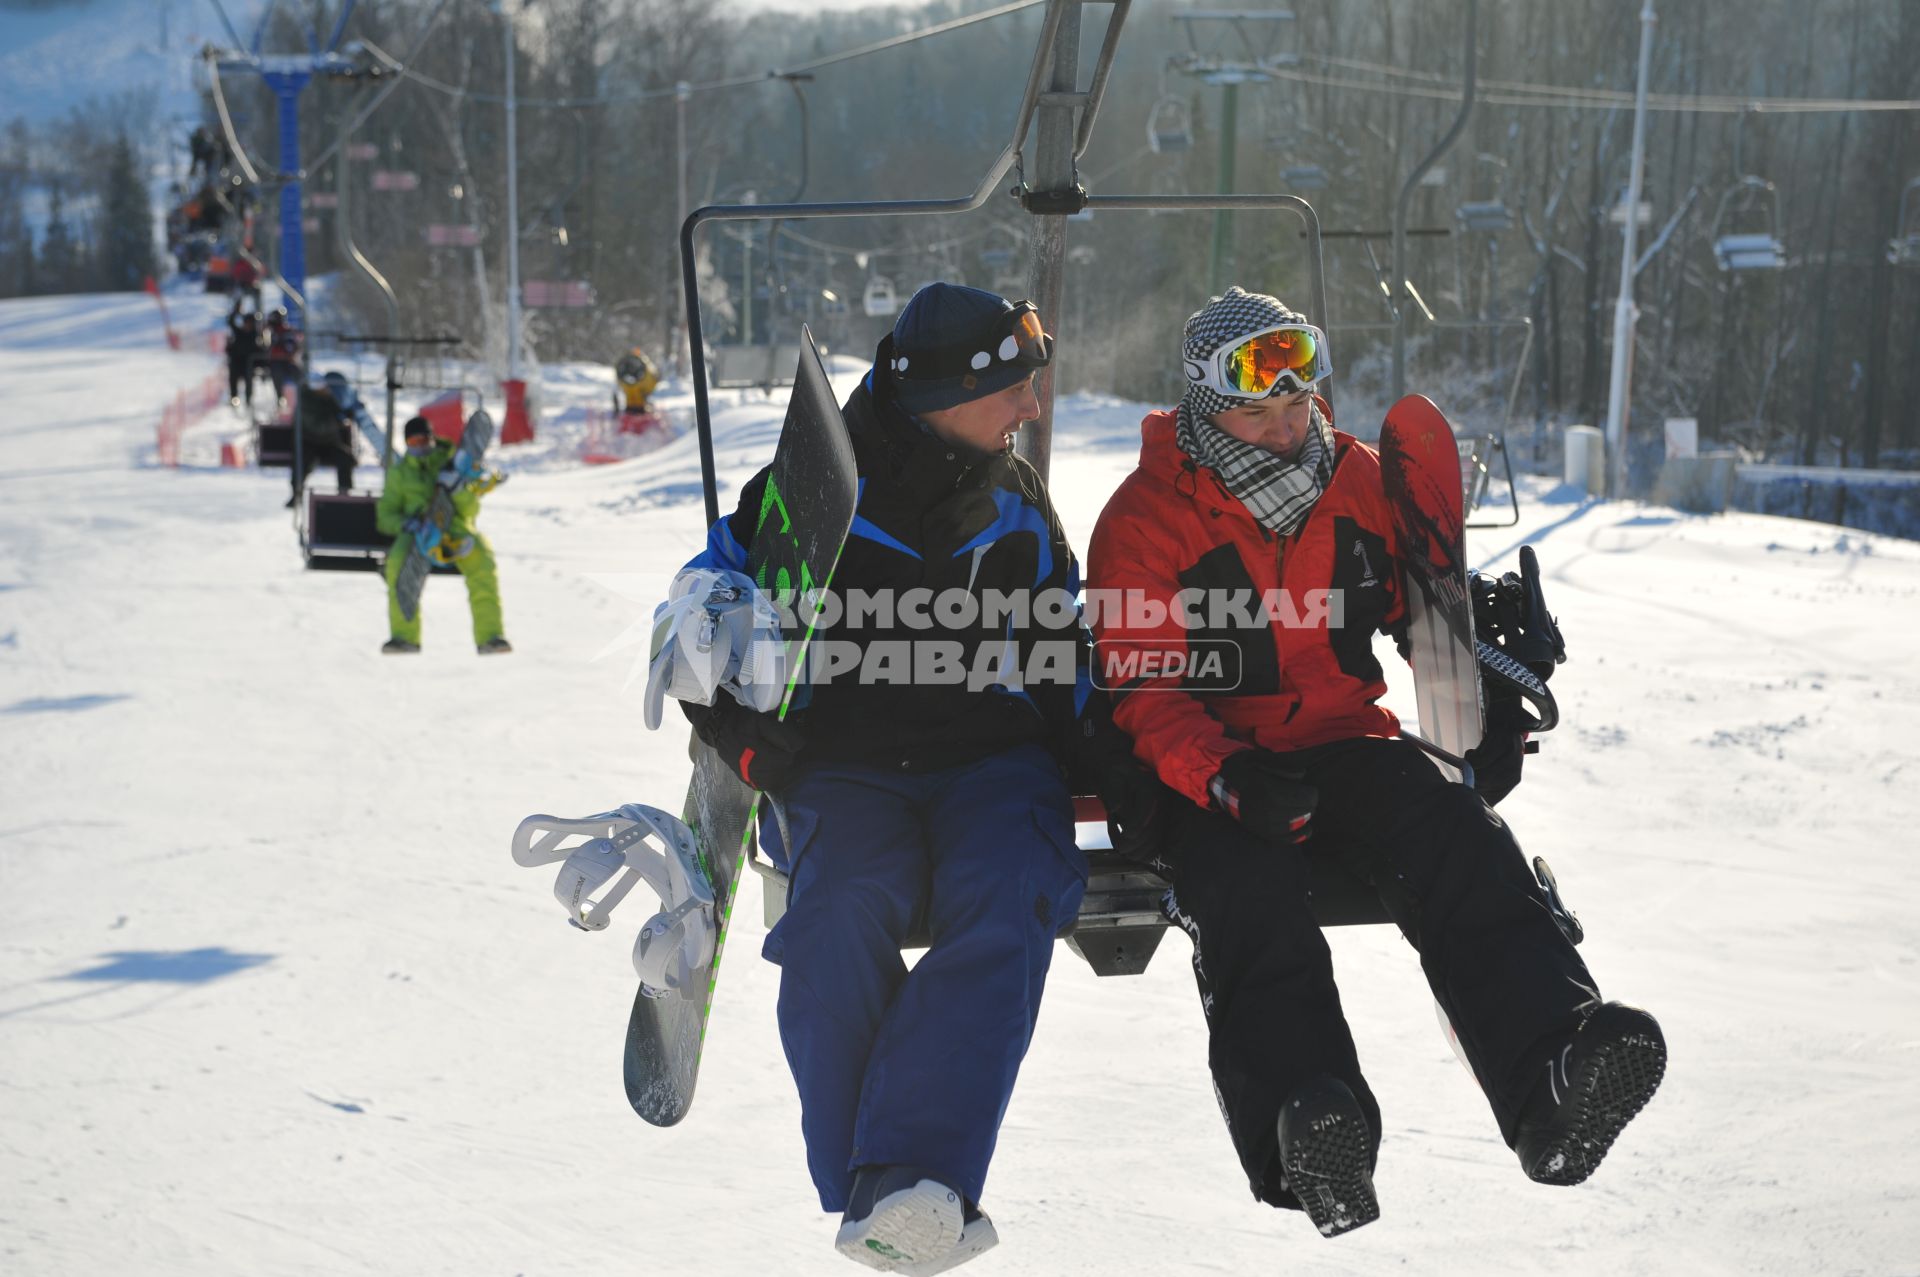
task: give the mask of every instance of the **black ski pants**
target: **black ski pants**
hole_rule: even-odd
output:
[[[1586,967],[1557,924],[1508,826],[1473,790],[1446,779],[1416,745],[1365,737],[1290,754],[1320,793],[1311,839],[1300,847],[1267,844],[1221,813],[1182,803],[1158,860],[1173,886],[1165,904],[1170,918],[1193,939],[1195,976],[1209,1029],[1209,1063],[1230,1134],[1256,1197],[1276,1206],[1298,1206],[1281,1185],[1276,1122],[1288,1095],[1323,1073],[1345,1081],[1365,1110],[1377,1155],[1381,1126],[1378,1105],[1362,1074],[1335,983],[1329,949],[1310,909],[1315,876],[1344,871],[1368,883],[1420,957],[1430,988],[1450,1020],[1510,1147],[1521,1110],[1545,1060],[1543,1043],[1569,1031],[1598,995]]]
[[[250,352],[245,354],[229,354],[228,359],[229,399],[239,399],[244,391],[245,401],[251,407],[253,396],[253,385],[254,357]]]

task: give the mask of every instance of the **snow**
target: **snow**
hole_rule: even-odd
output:
[[[552,873],[513,866],[507,839],[525,814],[582,815],[634,800],[676,808],[689,767],[679,731],[644,732],[630,649],[608,653],[702,540],[697,454],[690,435],[625,465],[579,468],[552,439],[533,446],[486,508],[515,656],[473,657],[460,583],[439,577],[425,591],[425,655],[382,659],[383,601],[377,576],[302,571],[278,473],[219,470],[211,461],[225,412],[189,430],[181,469],[155,466],[152,425],[165,401],[216,369],[203,345],[167,351],[151,298],[110,295],[0,304],[0,1272],[29,1274],[528,1273],[568,1270],[848,1274],[804,1174],[796,1102],[773,1027],[776,970],[761,960],[757,879],[741,901],[696,1109],[674,1130],[647,1128],[626,1109],[617,1073],[638,904],[601,937],[569,930],[550,895]],[[1473,533],[1476,564],[1504,570],[1522,543],[1536,544],[1573,657],[1555,679],[1565,718],[1504,810],[1529,852],[1550,855],[1605,993],[1653,1008],[1672,1044],[1668,1083],[1589,1184],[1567,1191],[1527,1183],[1440,1033],[1412,951],[1385,927],[1333,933],[1345,1004],[1388,1125],[1378,1177],[1382,1221],[1333,1243],[1249,1199],[1213,1103],[1184,940],[1171,934],[1145,977],[1099,981],[1063,947],[987,1191],[1004,1243],[968,1272],[1874,1273],[1913,1272],[1920,1252],[1920,946],[1914,857],[1920,545],[1790,520],[1585,502],[1530,484],[1520,527]],[[1086,395],[1061,404],[1053,490],[1078,545],[1132,459],[1139,406]],[[718,461],[730,492],[769,454],[784,404],[749,393],[718,396]],[[549,415],[607,402],[605,369],[547,369]],[[175,294],[174,322],[197,331],[218,323],[217,300]],[[684,422],[684,387],[661,402]]]

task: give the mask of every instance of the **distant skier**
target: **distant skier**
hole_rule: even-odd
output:
[[[218,140],[206,126],[200,125],[193,130],[189,138],[190,164],[188,172],[189,180],[196,176],[203,176],[210,179],[216,176],[222,167],[226,154],[225,140]]]
[[[660,379],[656,366],[642,349],[635,347],[621,356],[614,366],[618,386],[615,396],[616,409],[627,414],[650,414],[649,398],[658,386]]]
[[[453,486],[455,444],[434,439],[429,421],[416,415],[404,424],[405,453],[389,467],[375,513],[378,531],[395,538],[385,564],[391,638],[381,648],[386,655],[419,653],[422,628],[419,611],[410,621],[400,610],[394,587],[409,544],[428,542],[421,547],[455,564],[466,583],[474,641],[480,655],[505,654],[514,650],[504,634],[495,560],[489,542],[474,527],[482,496],[498,482],[497,475]],[[437,487],[450,486],[454,517],[444,529],[434,529],[426,517]]]
[[[284,400],[300,379],[302,334],[292,323],[287,309],[282,305],[267,315],[262,337],[266,366],[277,397]]]
[[[1170,878],[1167,915],[1191,934],[1217,1095],[1255,1197],[1275,1206],[1301,1208],[1331,1237],[1378,1218],[1372,1175],[1381,1135],[1381,1112],[1361,1072],[1310,899],[1313,865],[1338,863],[1372,886],[1413,947],[1492,1107],[1502,1135],[1533,1180],[1556,1185],[1583,1181],[1661,1081],[1666,1054],[1660,1027],[1646,1012],[1600,999],[1592,975],[1556,922],[1509,829],[1490,807],[1519,783],[1527,715],[1491,681],[1486,741],[1473,755],[1480,793],[1446,779],[1377,702],[1387,689],[1370,647],[1374,632],[1405,633],[1406,589],[1377,453],[1331,425],[1331,408],[1313,389],[1331,370],[1322,333],[1276,299],[1232,288],[1187,320],[1182,361],[1189,386],[1177,410],[1146,417],[1140,463],[1102,511],[1090,550],[1090,588],[1131,593],[1163,609],[1103,610],[1095,626],[1104,651],[1227,658],[1193,673],[1137,677],[1116,690],[1115,721],[1134,738],[1137,753],[1180,796],[1154,863]],[[1182,629],[1181,608],[1234,598],[1283,603],[1251,625]]]
[[[297,398],[297,421],[300,438],[300,463],[292,466],[288,509],[295,505],[314,466],[325,463],[336,467],[339,493],[351,490],[356,462],[350,418],[358,418],[361,424],[371,430],[372,422],[342,373],[330,372],[314,384],[300,386]]]
[[[835,646],[860,668],[809,687],[810,702],[780,720],[721,695],[712,706],[683,705],[697,732],[751,784],[783,804],[793,845],[768,849],[792,873],[786,913],[765,942],[764,956],[782,967],[778,1025],[800,1096],[808,1164],[824,1210],[843,1213],[835,1246],[868,1266],[911,1273],[945,1271],[996,1244],[998,1234],[978,1205],[1002,1118],[1033,1031],[1056,936],[1077,916],[1088,868],[1076,845],[1065,769],[1104,775],[1114,809],[1128,811],[1129,780],[1148,799],[1157,791],[1088,694],[1085,634],[1070,600],[1078,588],[1078,565],[1038,474],[1011,450],[1015,432],[1039,412],[1031,380],[1053,353],[1032,306],[972,288],[934,282],[913,296],[845,407],[863,490],[832,582],[835,596],[885,599],[887,620],[845,621],[814,642],[814,652]],[[776,500],[764,470],[744,487],[737,513],[717,523],[690,571],[742,571],[764,501]],[[914,680],[936,648],[999,658],[999,677]],[[1039,607],[1020,606],[1017,619],[965,620],[967,601],[998,596],[1028,604],[1051,593],[1069,603],[1050,628]],[[1063,678],[1020,686],[1018,673],[1041,648],[1065,652]],[[922,925],[933,944],[909,973],[901,944]],[[907,658],[887,676],[878,663],[890,647]],[[915,595],[936,601],[914,618]]]
[[[227,362],[230,405],[240,407],[243,393],[248,408],[252,406],[254,373],[260,345],[260,318],[257,313],[247,310],[237,298],[227,317],[227,332],[225,351]]]
[[[249,307],[257,309],[261,301],[260,287],[261,271],[259,261],[242,245],[235,252],[230,270],[231,289],[236,298],[244,300]]]

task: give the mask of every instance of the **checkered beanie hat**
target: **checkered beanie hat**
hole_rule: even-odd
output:
[[[1270,295],[1250,293],[1235,285],[1188,318],[1184,327],[1183,357],[1205,363],[1222,347],[1256,332],[1291,323],[1308,324],[1307,318]],[[1195,416],[1205,419],[1238,406],[1247,400],[1226,397],[1202,385],[1189,382],[1183,401]]]
[[[1251,401],[1223,395],[1190,381],[1177,411],[1176,443],[1196,464],[1214,471],[1259,522],[1283,537],[1298,531],[1332,477],[1334,445],[1331,428],[1315,405],[1312,410],[1312,426],[1299,455],[1291,462],[1231,437],[1211,422],[1214,416]],[[1235,285],[1190,317],[1184,328],[1183,358],[1204,363],[1221,347],[1260,331],[1288,323],[1307,324],[1307,319],[1270,295],[1250,293]]]

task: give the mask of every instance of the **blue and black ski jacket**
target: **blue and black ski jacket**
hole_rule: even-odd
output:
[[[844,405],[860,478],[857,510],[831,583],[837,601],[817,629],[808,658],[812,678],[786,719],[805,737],[807,763],[863,763],[914,773],[960,766],[1030,741],[1048,746],[1069,772],[1083,770],[1079,755],[1106,730],[1104,697],[1092,696],[1089,637],[1074,603],[1081,589],[1079,566],[1037,471],[1010,451],[986,455],[943,443],[896,404],[884,362],[877,362]],[[759,472],[743,489],[737,509],[711,528],[707,549],[688,566],[744,570],[770,467]],[[857,616],[847,604],[865,602]]]

